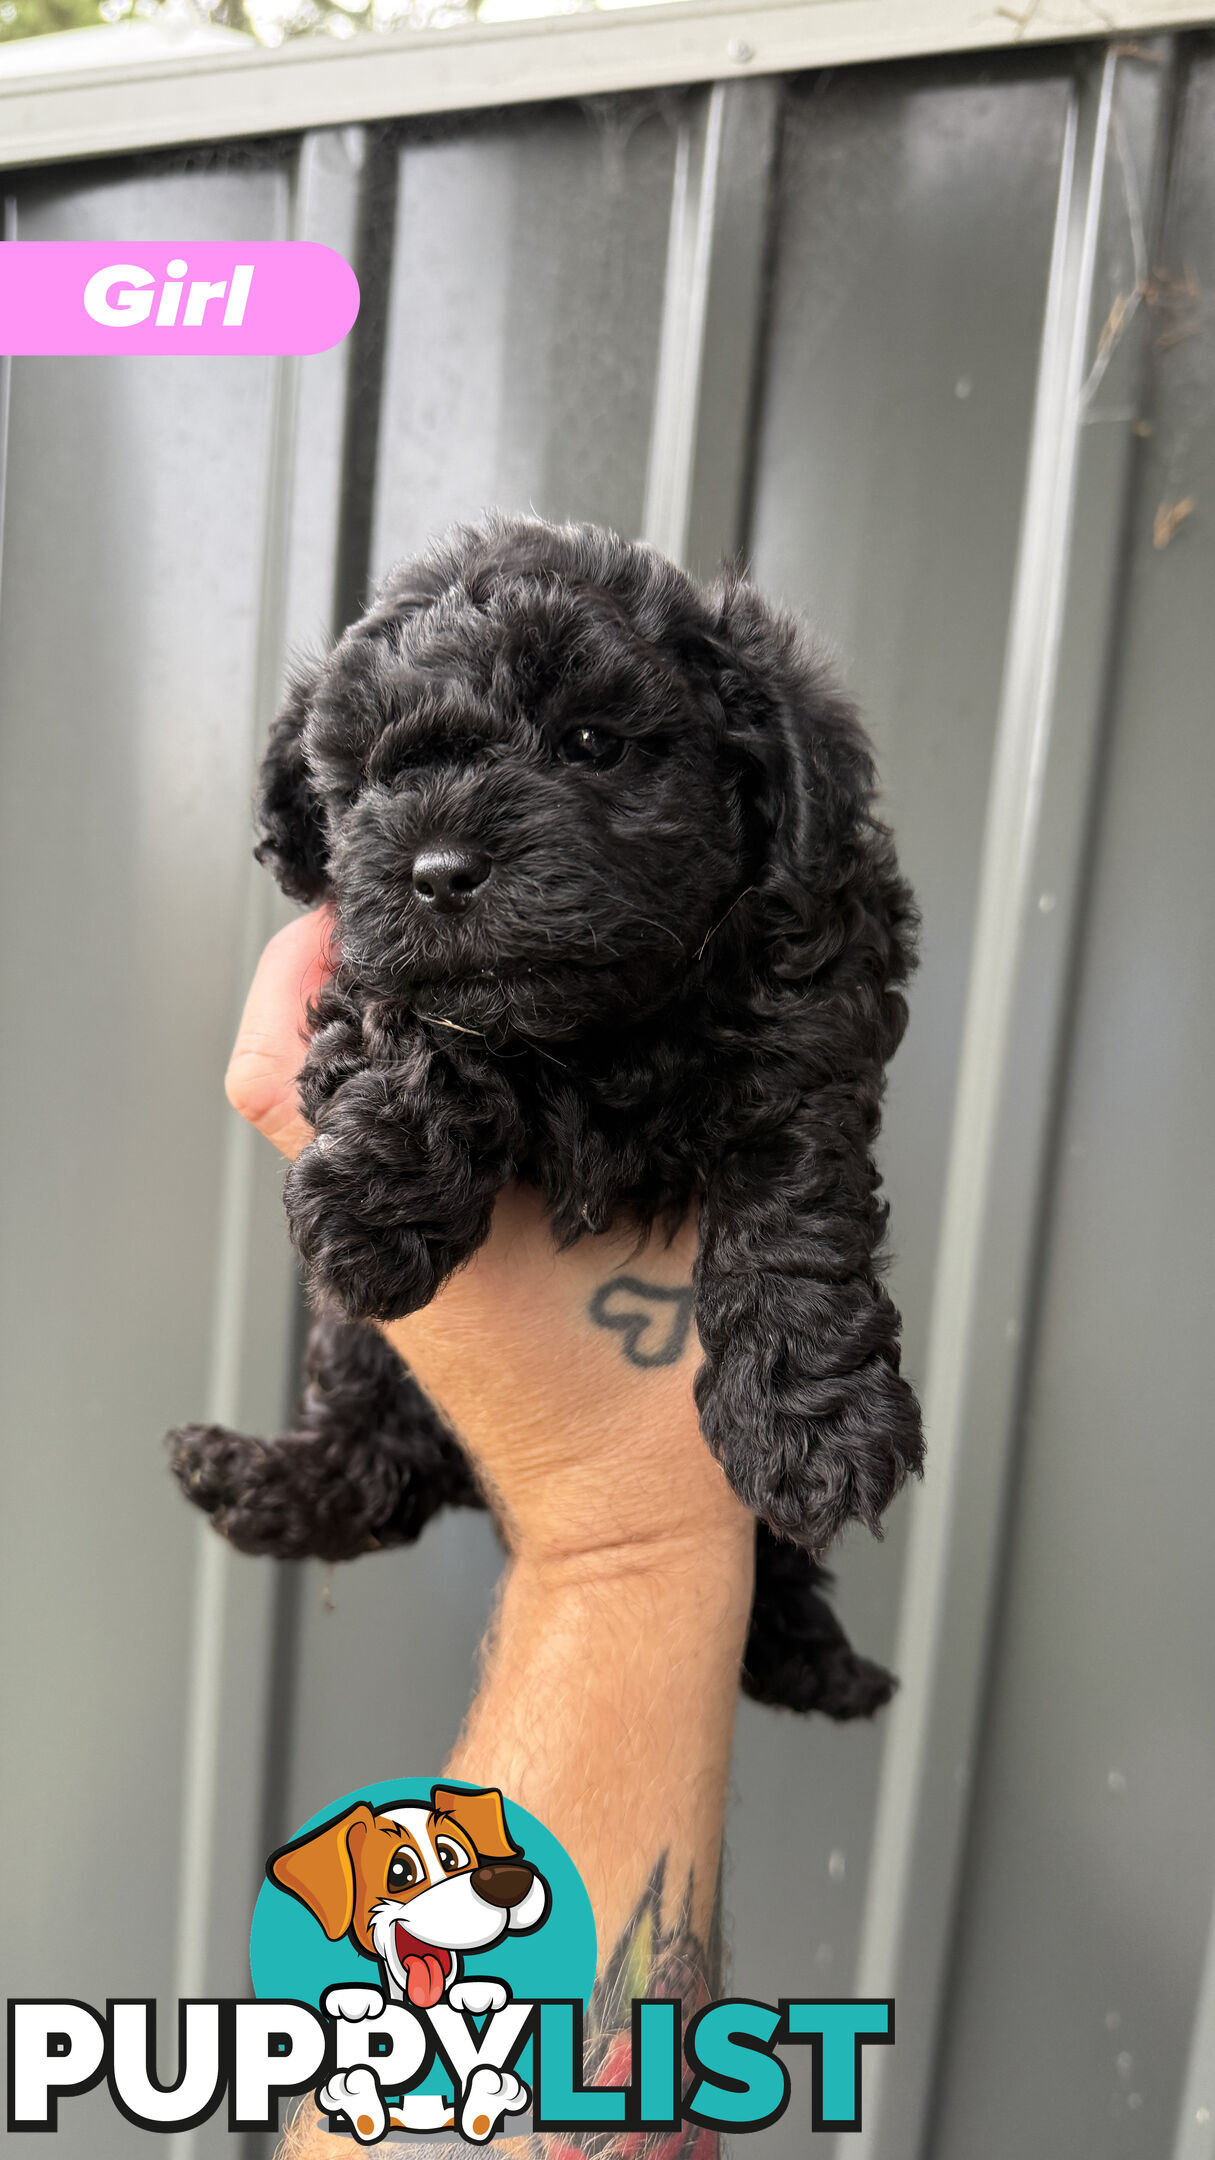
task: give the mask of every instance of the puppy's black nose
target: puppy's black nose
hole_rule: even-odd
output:
[[[492,864],[489,856],[473,848],[454,845],[440,845],[424,848],[415,859],[412,872],[412,884],[419,897],[438,912],[458,912],[467,907],[489,876]]]

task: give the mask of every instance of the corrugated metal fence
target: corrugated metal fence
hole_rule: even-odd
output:
[[[760,581],[836,638],[880,742],[890,812],[925,909],[925,959],[894,1080],[885,1146],[910,1364],[927,1397],[932,1468],[879,1547],[847,1543],[841,1600],[860,1643],[902,1671],[903,1693],[876,1730],[839,1731],[743,1706],[727,1877],[737,1992],[896,1992],[899,2044],[871,2062],[867,2129],[840,2150],[862,2160],[1211,2160],[1215,2152],[1215,1465],[1210,1408],[1215,730],[1215,50],[1202,36],[629,95],[29,173],[13,179],[7,231],[27,239],[321,238],[359,261],[365,309],[348,347],[308,361],[16,361],[10,374],[0,623],[3,1041],[4,1781],[7,1989],[82,1996],[243,1991],[245,1926],[266,1849],[312,1810],[364,1779],[437,1768],[459,1722],[498,1561],[483,1521],[442,1521],[414,1553],[295,1573],[237,1559],[201,1532],[163,1473],[159,1433],[190,1414],[271,1428],[289,1393],[296,1309],[273,1164],[226,1112],[218,1084],[246,976],[275,904],[247,859],[249,782],[287,647],[340,625],[373,574],[453,517],[492,503],[613,522],[705,567],[742,545]],[[131,2132],[97,2096],[65,2106],[60,2149],[93,2160],[129,2150]],[[811,2144],[808,2062],[789,2113],[759,2149],[782,2160]],[[200,2157],[232,2145],[213,2125],[179,2144]]]

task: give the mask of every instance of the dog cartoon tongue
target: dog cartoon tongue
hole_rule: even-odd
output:
[[[451,1957],[444,1947],[424,1944],[409,1932],[401,1922],[397,1922],[395,1931],[397,1955],[404,1973],[407,1999],[417,2008],[426,2009],[436,2005],[441,1999],[445,1982],[451,1968]]]

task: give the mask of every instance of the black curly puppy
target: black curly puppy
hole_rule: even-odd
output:
[[[516,1175],[540,1189],[561,1244],[625,1218],[670,1228],[699,1206],[694,1318],[704,1353],[695,1391],[706,1441],[762,1527],[746,1685],[763,1699],[853,1716],[886,1699],[887,1676],[854,1655],[820,1592],[829,1580],[811,1557],[854,1518],[872,1528],[923,1451],[917,1403],[899,1368],[899,1318],[880,1279],[885,1213],[872,1156],[887,1061],[901,1039],[917,919],[887,831],[874,815],[872,754],[854,711],[793,624],[736,575],[705,591],[649,548],[592,528],[493,517],[395,570],[331,655],[299,675],[273,731],[261,778],[259,855],[294,899],[333,902],[340,961],[318,998],[299,1095],[318,1137],[287,1173],[286,1207],[317,1309],[300,1430],[270,1444],[200,1427],[176,1435],[175,1466],[187,1490],[243,1550],[336,1558],[414,1536],[439,1505],[479,1503],[462,1455],[394,1354],[365,1322],[417,1310],[487,1236],[496,1194]]]

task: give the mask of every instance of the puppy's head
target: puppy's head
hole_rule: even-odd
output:
[[[435,1786],[430,1805],[406,1804],[373,1810],[364,1803],[273,1855],[267,1869],[270,1879],[304,1903],[334,1942],[347,1934],[366,1955],[380,1958],[403,1996],[420,2009],[437,2003],[459,1971],[460,1952],[486,1950],[510,1932],[530,1932],[543,1923],[549,1907],[548,1885],[508,1836],[500,1793],[493,1789],[470,1792]]]
[[[801,922],[816,849],[831,906],[832,855],[872,779],[858,727],[790,626],[739,582],[706,592],[651,550],[595,529],[498,518],[458,531],[424,557],[398,568],[331,654],[297,675],[262,768],[260,855],[294,898],[334,901],[341,952],[355,977],[374,994],[495,1038],[559,1038],[655,1011],[742,951],[778,865],[792,869]]]

